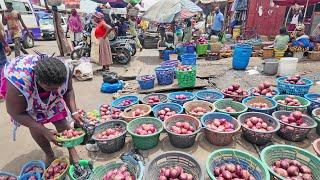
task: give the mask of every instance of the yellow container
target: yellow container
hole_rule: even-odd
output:
[[[275,58],[279,59],[283,57],[284,57],[285,51],[282,51],[274,50],[274,54]]]
[[[233,30],[233,38],[235,39],[240,36],[241,32],[240,26],[235,26],[235,28]]]

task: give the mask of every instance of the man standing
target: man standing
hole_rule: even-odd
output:
[[[211,32],[210,36],[214,35],[218,35],[222,32],[224,27],[223,28],[224,22],[224,17],[222,13],[220,11],[219,7],[217,7],[214,9],[215,13],[213,20],[213,23],[211,27]]]
[[[3,25],[7,25],[8,27],[8,29],[12,39],[14,40],[14,43],[15,57],[20,56],[20,52],[21,50],[24,54],[28,54],[25,50],[21,45],[21,40],[22,30],[21,25],[28,34],[29,36],[33,36],[32,35],[28,30],[22,19],[22,18],[19,12],[13,10],[12,1],[13,0],[5,0],[5,4],[7,9],[6,11],[2,11],[2,21]]]

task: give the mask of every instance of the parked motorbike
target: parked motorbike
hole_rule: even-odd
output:
[[[122,42],[120,42],[112,41],[111,43],[110,41],[110,46],[112,54],[113,61],[117,62],[120,64],[126,64],[130,62],[131,58],[131,53],[132,49],[130,45],[131,44],[126,44]],[[87,32],[83,32],[83,41],[78,44],[71,53],[71,58],[72,60],[79,59],[82,57],[90,57],[91,49],[91,34]]]

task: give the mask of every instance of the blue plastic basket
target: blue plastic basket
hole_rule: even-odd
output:
[[[31,176],[35,176],[37,180],[42,180],[42,175],[39,173],[27,173],[23,175],[18,178],[18,180],[28,180]]]
[[[155,76],[153,75],[145,75],[143,76],[141,76],[137,77],[137,82],[138,80],[139,85],[142,90],[151,89],[154,87]],[[148,80],[142,80],[143,77],[145,77],[146,76],[151,76],[152,78]]]
[[[310,106],[308,106],[308,114],[310,114],[311,115],[313,110],[317,108],[320,108],[320,100],[318,101],[315,99],[320,98],[320,94],[314,93],[308,93],[310,94],[306,94],[303,96],[311,102]]]
[[[30,161],[23,165],[23,166],[20,172],[20,176],[24,176],[22,175],[26,174],[25,171],[28,167],[32,166],[36,166],[42,168],[44,173],[45,169],[46,171],[46,167],[44,162],[40,160],[34,160]],[[43,174],[40,174],[40,178],[42,175]],[[31,173],[26,173],[29,174],[33,174]]]
[[[116,108],[122,110],[123,110],[135,104],[138,104],[139,102],[139,98],[137,96],[131,95],[127,95],[129,96],[124,96],[120,97],[113,101],[112,102],[111,106],[114,108]],[[131,100],[132,103],[130,105],[126,106],[120,106],[119,104],[123,101],[125,100]]]
[[[16,177],[18,180],[18,177],[17,176],[7,172],[0,171],[0,176],[3,175]]]
[[[157,67],[155,70],[156,75],[157,79],[159,85],[169,85],[173,83],[175,74],[175,68],[171,66],[163,66],[161,67]]]
[[[170,54],[175,54],[176,52],[176,50],[163,50],[162,53],[163,53],[163,57],[164,61],[170,60]]]
[[[164,67],[162,66],[168,66],[177,67],[179,65],[179,61],[177,60],[169,60],[167,61],[162,62],[161,61],[160,66]]]
[[[268,97],[272,97],[278,95],[280,95],[280,93],[277,89],[273,89],[273,92],[277,93],[276,94],[272,96],[266,96]],[[250,95],[253,96],[258,96],[253,94],[253,89],[255,88],[250,88],[249,91]]]
[[[310,89],[313,84],[313,81],[309,79],[305,78],[301,78],[305,83],[305,85],[298,85],[294,84],[286,83],[283,81],[288,77],[280,77],[276,79],[278,80],[277,81],[278,89],[281,94],[287,94],[291,95],[302,96],[302,97],[309,92]]]
[[[246,103],[256,97],[253,97],[251,96],[246,98],[241,102],[244,104],[248,107],[248,111],[251,112],[259,112],[267,114],[272,115],[273,112],[275,112],[278,105],[278,103],[273,99],[262,96],[260,97],[262,97],[270,102],[271,102],[272,105],[273,106],[267,109],[259,109],[251,106]]]
[[[180,104],[181,106],[185,105],[183,104],[189,101],[193,101],[191,100],[195,99],[195,95],[193,93],[189,92],[172,92],[174,93],[170,93],[168,96],[170,101],[174,103]],[[187,98],[184,100],[179,100],[174,97],[177,95],[185,95]]]
[[[196,94],[195,95],[197,99],[206,101],[211,102],[215,102],[216,100],[223,99],[224,97],[224,95],[218,90],[203,90],[196,92]]]
[[[189,53],[181,55],[181,63],[184,65],[192,65],[192,66],[196,65],[197,55],[195,53],[191,54],[192,53]]]
[[[153,107],[152,110],[153,113],[156,118],[158,118],[158,111],[159,111],[165,108],[171,108],[169,109],[176,112],[176,114],[182,114],[184,109],[183,108],[182,106],[176,103],[162,103],[160,104],[159,104]]]

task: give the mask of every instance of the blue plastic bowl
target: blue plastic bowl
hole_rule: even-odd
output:
[[[42,175],[39,173],[27,173],[25,174],[24,174],[17,179],[20,180],[28,180],[31,176],[35,176],[37,180],[42,180]]]
[[[139,98],[137,96],[131,95],[127,95],[129,96],[124,96],[120,97],[113,101],[111,105],[113,108],[117,108],[118,109],[123,110],[131,106],[139,103]],[[118,105],[124,101],[125,100],[131,100],[132,103],[130,105],[124,106],[122,106]]]
[[[193,93],[189,92],[172,92],[174,93],[170,93],[168,96],[170,101],[174,103],[180,104],[181,106],[185,105],[183,104],[189,101],[192,101],[195,97],[195,95]],[[174,97],[177,95],[185,95],[187,98],[184,100],[179,100]]]
[[[152,111],[155,117],[158,118],[158,111],[159,111],[165,108],[170,108],[170,110],[172,110],[176,112],[176,114],[182,114],[184,109],[182,108],[184,107],[176,103],[161,103],[157,105],[152,108]]]
[[[314,93],[308,93],[310,94],[306,94],[303,96],[311,102],[310,106],[308,106],[308,112],[311,116],[313,110],[317,108],[320,108],[320,100],[316,101],[318,100],[315,99],[320,98],[320,94]]]
[[[272,115],[273,112],[275,112],[278,105],[278,104],[274,99],[266,97],[267,96],[260,96],[272,103],[272,107],[271,107],[267,109],[259,109],[251,106],[246,103],[251,100],[257,96],[251,96],[249,97],[248,97],[244,99],[243,99],[242,103],[248,107],[248,111],[251,112],[259,112],[267,114]]]
[[[44,172],[46,169],[46,167],[44,162],[40,160],[33,160],[31,161],[30,161],[23,165],[23,166],[20,172],[20,176],[23,176],[25,174],[33,174],[31,173],[25,173],[25,171],[28,167],[32,166],[36,166],[42,168]],[[40,174],[40,178],[42,175],[43,174]],[[27,177],[29,177],[28,175]]]
[[[15,175],[7,172],[0,171],[0,176],[3,175],[16,177],[17,179],[19,178]]]
[[[218,90],[203,90],[196,92],[196,94],[195,95],[197,99],[206,101],[211,102],[215,102],[216,100],[223,99],[224,97],[224,95]]]

